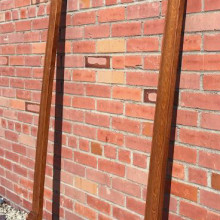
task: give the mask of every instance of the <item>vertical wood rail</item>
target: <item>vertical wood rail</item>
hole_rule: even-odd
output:
[[[32,210],[29,214],[27,218],[29,220],[42,220],[43,210],[43,204],[44,186],[45,178],[46,162],[47,152],[48,138],[49,128],[50,114],[52,94],[56,54],[58,42],[58,38],[61,12],[62,0],[51,0],[49,21],[49,25],[47,39],[45,58],[44,65],[43,78],[41,96],[40,110],[39,117],[38,126],[37,141],[36,150],[35,165],[34,180],[33,193]]]
[[[165,185],[166,172],[170,139],[171,128],[175,89],[176,79],[178,68],[182,30],[184,13],[185,13],[186,0],[168,0],[168,5],[166,17],[166,21],[161,60],[159,78],[156,108],[153,133],[152,146],[148,184],[145,215],[145,220],[162,220]]]

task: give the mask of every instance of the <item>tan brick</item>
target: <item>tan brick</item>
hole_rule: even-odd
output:
[[[123,39],[104,39],[106,40],[101,40],[97,41],[97,52],[100,53],[111,53],[124,52],[125,50],[125,40]]]
[[[46,43],[36,43],[32,45],[32,53],[37,54],[45,53]]]
[[[97,184],[94,183],[85,179],[79,178],[81,177],[76,177],[75,180],[75,185],[76,187],[88,192],[92,194],[97,194]]]
[[[14,109],[25,110],[25,101],[21,100],[10,100],[10,107]]]
[[[34,138],[35,137],[29,136],[31,135],[20,134],[18,140],[19,143],[29,146],[34,147],[36,142]]]
[[[1,97],[0,98],[0,106],[7,107],[9,106],[9,100],[7,98]]]
[[[98,75],[97,80],[98,82],[109,83],[119,83],[123,84],[124,82],[124,72],[120,71],[101,71],[97,73],[99,74]]]
[[[6,21],[5,20],[5,13],[0,13],[0,22]]]

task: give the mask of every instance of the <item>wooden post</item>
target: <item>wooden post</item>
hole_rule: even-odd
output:
[[[168,0],[168,6],[167,10],[165,30],[163,42],[162,55],[160,67],[159,80],[158,87],[156,108],[152,143],[152,147],[150,165],[148,184],[145,216],[145,220],[162,220],[164,196],[166,173],[169,146],[170,142],[170,138],[174,98],[176,80],[180,50],[181,38],[183,23],[183,19],[185,10],[186,0]]]
[[[62,0],[51,0],[50,13],[47,41],[45,57],[43,77],[40,108],[38,127],[37,142],[36,148],[35,167],[34,179],[33,194],[32,210],[26,219],[31,220],[42,220],[43,210],[43,204],[44,186],[45,176],[46,162],[47,152],[48,138],[49,128],[50,114],[52,94],[55,64],[56,53],[57,49],[60,20]]]

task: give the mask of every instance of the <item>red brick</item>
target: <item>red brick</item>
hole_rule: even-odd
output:
[[[127,150],[123,150],[121,148],[118,152],[118,157],[119,161],[130,164],[131,160],[131,152]]]
[[[118,99],[128,100],[139,101],[141,100],[141,94],[142,90],[138,88],[133,88],[123,87],[115,86],[117,87],[113,87],[112,92],[112,97]]]
[[[106,112],[116,114],[122,114],[123,112],[123,104],[121,102],[117,101],[99,100],[97,100],[97,110],[102,112]]]
[[[144,68],[150,70],[157,70],[159,69],[160,61],[160,56],[156,55],[147,55],[144,59]]]
[[[139,72],[127,72],[126,75],[126,83],[129,85],[145,86],[152,87],[156,87],[158,82],[158,78],[157,74],[153,73]]]
[[[73,17],[73,25],[77,25],[90,24],[95,23],[96,14],[97,13],[93,11],[91,12],[87,12],[75,13]]]
[[[137,68],[142,66],[142,61],[141,56],[132,55],[134,56],[129,55],[131,56],[125,56],[125,67],[131,67],[136,68],[137,66]]]
[[[134,151],[133,156],[133,165],[143,168],[146,168],[147,166],[147,156],[142,154],[136,153]]]
[[[155,108],[151,106],[143,105],[133,104],[127,103],[126,106],[125,113],[126,111],[126,116],[134,117],[137,118],[152,119],[154,118],[154,114]]]
[[[125,174],[125,166],[121,164],[108,160],[103,159],[99,159],[98,162],[98,169],[104,171],[108,173],[111,173],[115,175],[123,177]]]
[[[123,194],[110,188],[104,187],[105,186],[100,186],[99,189],[99,196],[104,199],[112,202],[115,204],[117,204],[121,206],[123,206],[124,205],[125,197]]]
[[[74,70],[73,73],[73,80],[78,81],[90,82],[94,82],[95,81],[95,77],[96,75],[95,71],[85,70]]]
[[[216,193],[211,192],[204,190],[200,190],[200,204],[201,204],[213,209],[220,210],[220,203],[216,201],[220,201],[220,195]]]
[[[218,30],[220,29],[220,25],[218,21],[220,20],[220,13],[206,13],[204,14],[196,14],[187,16],[186,20],[186,24],[185,29],[187,32],[204,31],[208,31],[209,30],[211,31]]]
[[[122,146],[124,141],[124,137],[121,133],[117,133],[112,131],[99,129],[97,133],[98,140],[109,143],[115,144],[121,146]]]
[[[160,11],[159,7],[159,3],[157,2],[150,3],[149,2],[142,4],[132,5],[127,7],[127,19],[148,18],[146,17],[155,17],[159,15],[159,11]]]
[[[193,186],[185,184],[186,183],[175,182],[177,181],[172,181],[171,186],[171,193],[175,195],[176,196],[180,197],[196,202],[197,200],[197,188]]]
[[[89,124],[105,127],[109,127],[110,123],[110,118],[109,116],[96,113],[91,113],[87,112],[85,116],[85,121],[88,125]]]
[[[73,52],[76,53],[94,53],[95,51],[95,42],[93,41],[75,41],[77,42],[73,42]]]
[[[117,4],[117,0],[106,0],[106,5],[112,5]]]
[[[82,111],[74,109],[64,109],[63,114],[63,118],[68,120],[75,121],[83,121],[84,117],[84,115]]]
[[[220,49],[220,34],[214,34],[210,35],[205,35],[204,38],[204,49],[207,51],[219,51]]]
[[[179,109],[177,112],[176,122],[179,124],[193,126],[197,126],[198,114],[197,112],[193,111]]]
[[[125,144],[127,148],[128,146],[128,148],[144,152],[150,152],[151,146],[151,141],[147,139],[141,137],[129,136],[127,135],[125,138]]]
[[[126,207],[132,211],[133,211],[141,215],[144,215],[145,211],[145,202],[140,201],[132,198],[131,197],[127,197],[126,202]]]
[[[200,151],[199,154],[199,164],[200,166],[210,168],[216,170],[220,170],[220,155],[218,154],[208,152]]]
[[[2,56],[0,56],[0,63],[1,67],[3,65],[8,65],[8,57]]]
[[[220,110],[220,96],[217,94],[200,93],[184,92],[181,95],[181,106],[189,107],[194,108],[204,109],[209,110]]]
[[[17,54],[31,54],[31,45],[29,44],[19,44],[21,45],[17,45],[16,50]]]
[[[220,2],[217,0],[205,0],[205,10],[207,11],[212,10],[216,10],[220,9]]]
[[[65,160],[63,164],[63,169],[73,174],[74,174],[84,177],[85,175],[85,166],[80,165],[69,161]]]
[[[87,198],[87,204],[91,207],[95,209],[100,211],[109,215],[110,213],[111,207],[110,209],[110,204],[103,201],[94,197],[88,195]]]
[[[104,97],[109,98],[111,94],[111,87],[109,86],[99,85],[91,84],[87,84],[86,87],[86,95],[91,96]]]
[[[15,28],[15,27],[13,23],[8,23],[6,24],[1,24],[0,29],[0,33],[7,33],[14,32]]]
[[[91,180],[100,184],[106,185],[110,185],[110,176],[106,173],[101,172],[97,170],[87,168],[86,171],[86,177],[90,180]]]
[[[14,2],[13,2],[10,0],[4,0],[6,1],[2,1],[0,5],[1,6],[1,10],[6,10],[14,8]]]
[[[135,215],[134,214],[124,210],[117,207],[113,207],[113,215],[116,219],[120,220],[129,219],[136,220],[140,220],[141,218],[139,216]]]
[[[173,176],[171,177],[177,177],[175,178],[181,179],[183,180],[185,176],[184,166],[181,164],[179,164],[175,162],[168,162],[168,174],[171,175]]]
[[[78,108],[90,109],[94,109],[95,107],[95,100],[91,98],[83,97],[74,97],[72,100],[72,106]]]
[[[78,203],[75,204],[75,209],[76,213],[77,213],[87,218],[88,219],[92,220],[96,219],[97,213],[93,210],[85,206]]]
[[[199,74],[187,73],[185,74],[181,74],[180,79],[180,83],[179,87],[185,89],[200,89],[200,76]]]
[[[14,132],[10,131],[5,131],[5,138],[8,140],[10,140],[14,142],[18,142],[18,134]]]
[[[194,149],[178,145],[177,144],[174,148],[174,158],[177,160],[183,161],[189,163],[195,164],[196,162],[197,154],[196,149]]]
[[[187,13],[198,12],[200,12],[202,9],[202,1],[200,0],[188,0],[187,5],[187,10],[186,8],[187,12]]]
[[[82,125],[75,124],[73,127],[73,133],[80,136],[89,138],[94,139],[95,139],[96,133],[96,129],[94,127],[90,127],[82,124]]]
[[[220,115],[212,113],[202,113],[201,118],[201,127],[210,129],[215,130],[220,130]]]
[[[49,22],[48,18],[41,18],[37,19],[34,19],[32,22],[32,29],[36,30],[37,29],[47,29],[48,27]]]
[[[112,36],[115,37],[126,36],[130,36],[141,35],[141,24],[140,22],[137,22],[133,23],[122,23],[112,24]]]
[[[79,142],[79,149],[83,151],[89,152],[89,141],[88,140],[80,139]],[[76,145],[77,145],[77,143],[73,143]],[[77,142],[77,140],[74,141]]]
[[[84,93],[84,88],[82,84],[76,83],[72,83],[66,82],[64,88],[64,93],[76,95],[83,95]],[[76,100],[76,102],[80,102],[81,101],[82,104],[83,102],[84,98],[83,96],[81,100],[79,100],[77,100],[81,98],[77,97]],[[90,100],[90,104],[92,103]]]
[[[84,61],[83,56],[73,55],[69,56],[65,56],[65,63],[66,67],[83,67],[84,65]]]
[[[26,56],[25,59],[25,65],[28,66],[40,66],[41,64],[41,57],[39,56],[30,56],[32,57]]]
[[[203,220],[207,219],[207,211],[206,209],[199,206],[188,203],[184,201],[181,201],[180,204],[180,214],[191,219],[196,220]]]
[[[220,138],[219,134],[206,132],[207,131],[200,131],[188,129],[183,128],[181,129],[180,130],[180,141],[184,143],[192,144],[193,145],[205,147],[207,148],[219,150],[220,148]]]
[[[220,215],[219,215],[216,213],[212,212],[208,212],[207,216],[207,220],[219,220],[220,219]]]
[[[124,180],[117,178],[113,178],[112,181],[112,188],[120,192],[121,192],[131,195],[135,197],[139,197],[140,199],[141,195],[141,190],[140,186],[136,184],[126,180]]]
[[[10,59],[10,65],[19,65],[17,66],[21,65],[20,66],[24,65],[25,61],[23,56],[11,56]]]
[[[19,21],[15,23],[15,29],[17,32],[20,31],[24,31],[31,30],[31,21]]]
[[[203,170],[196,168],[191,167],[188,169],[189,181],[197,184],[206,186],[207,184],[207,172]]]
[[[106,22],[115,21],[124,20],[125,16],[125,8],[123,7],[119,7],[115,8],[103,9],[98,11],[98,21],[101,22]]]
[[[159,34],[163,34],[164,30],[165,23],[165,19],[157,19],[155,20],[149,20],[145,21],[144,26],[144,34],[147,35]]]
[[[142,184],[143,185],[147,185],[147,182],[148,176],[147,172],[142,170],[130,167],[127,167],[127,177],[126,175],[127,179],[128,179],[136,183]]]
[[[15,0],[15,6],[16,8],[30,5],[31,4],[31,0]]]
[[[114,69],[123,69],[125,66],[125,58],[122,56],[114,56],[112,59],[112,65]]]
[[[112,219],[101,214],[99,214],[98,219],[99,220],[110,220]],[[96,1],[98,0],[94,0]]]
[[[109,37],[110,35],[110,25],[106,24],[102,24],[100,25],[90,26],[86,26],[85,29],[85,38],[93,38],[91,39],[98,38],[102,38]]]
[[[220,81],[220,75],[210,74],[212,75],[206,74],[208,75],[204,75],[203,78],[203,87],[205,90],[214,91],[220,91],[219,85]]]
[[[143,38],[138,38],[128,39],[127,42],[127,51],[130,52],[139,52],[158,51],[159,49],[159,41],[157,37],[153,37],[149,38],[150,37],[147,37]]]
[[[201,35],[186,35],[184,38],[183,50],[186,51],[200,51],[201,49],[202,39]]]
[[[80,27],[67,27],[66,30],[66,34],[65,32],[66,38],[67,39],[79,39],[83,38],[83,29]]]
[[[69,0],[67,6],[68,11],[73,11],[78,9],[78,2],[77,2],[73,0]]]
[[[74,152],[74,161],[81,164],[95,168],[97,167],[97,159],[93,156],[83,153],[79,152]]]
[[[116,147],[114,147],[106,145],[104,148],[104,153],[105,157],[113,159],[116,159],[117,153]]]

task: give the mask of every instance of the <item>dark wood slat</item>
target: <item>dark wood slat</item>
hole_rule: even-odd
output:
[[[153,135],[151,156],[146,204],[145,220],[160,220],[162,219],[164,195],[167,163],[170,139],[172,115],[173,111],[175,87],[179,61],[181,38],[186,0],[169,0],[167,9],[165,30],[163,42],[162,55],[161,61],[157,97],[156,110],[155,115]]]
[[[59,29],[60,23],[60,19],[62,4],[62,0],[51,0],[50,12],[48,33],[45,57],[44,68],[43,80],[42,85],[41,98],[39,118],[38,126],[37,143],[36,148],[35,169],[34,178],[33,197],[32,210],[28,216],[27,220],[42,220],[43,206],[43,200],[44,188],[45,176],[46,162],[47,152],[48,138],[50,115],[52,92],[54,75],[56,52],[57,50]]]

